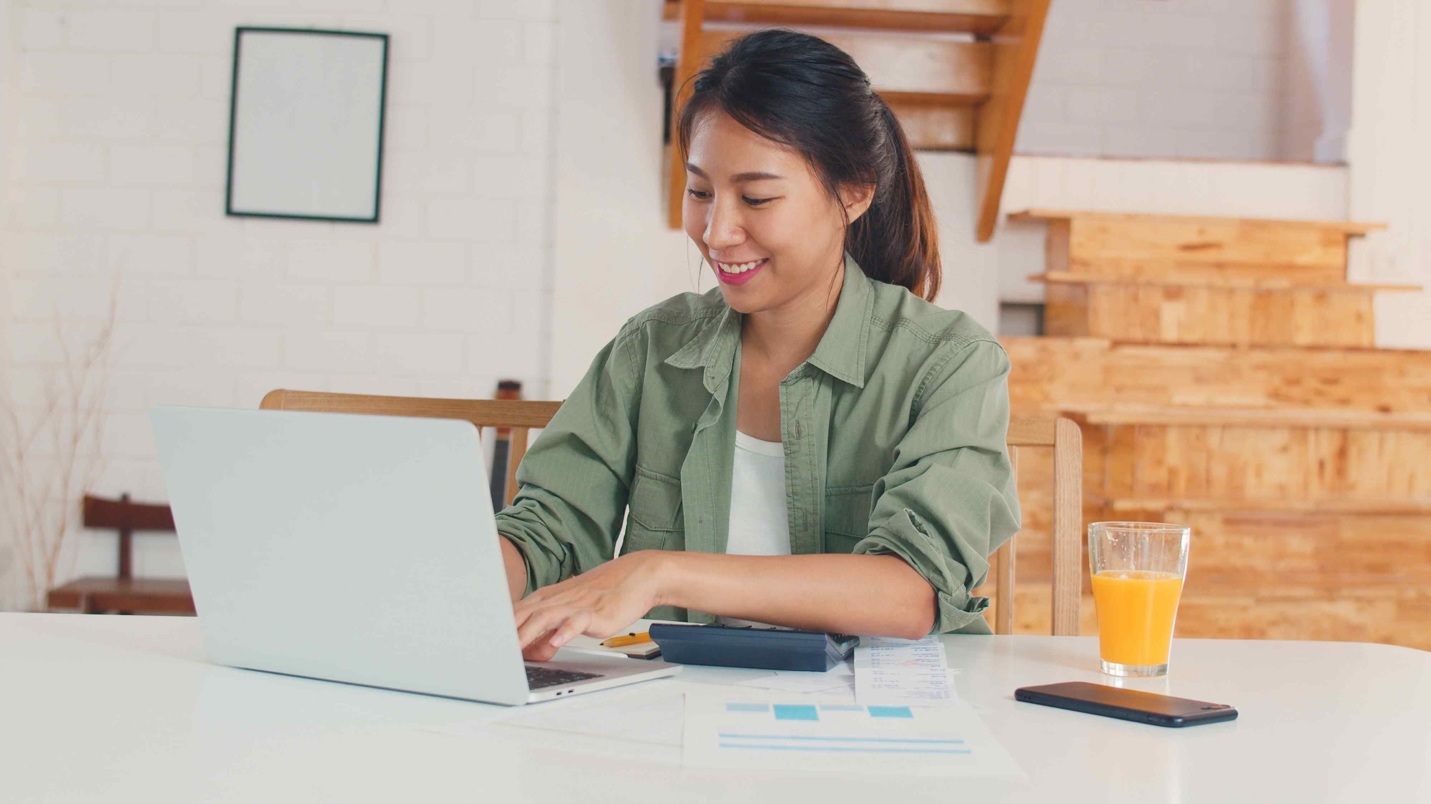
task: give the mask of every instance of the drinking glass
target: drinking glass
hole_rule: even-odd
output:
[[[1186,573],[1191,528],[1183,525],[1143,522],[1095,522],[1088,526],[1090,568],[1099,634],[1102,672],[1117,676],[1160,676],[1166,674],[1178,603]]]

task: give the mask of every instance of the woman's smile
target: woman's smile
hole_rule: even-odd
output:
[[[739,263],[729,263],[712,259],[711,262],[715,265],[717,275],[721,282],[732,285],[740,285],[749,281],[768,264],[768,258]]]

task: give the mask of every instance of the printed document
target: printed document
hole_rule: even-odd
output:
[[[948,706],[957,702],[944,645],[936,635],[919,640],[909,640],[876,637],[864,638],[856,649],[854,663],[856,700],[863,705],[906,706]]]
[[[902,706],[876,706],[814,702],[806,697],[735,697],[687,693],[685,709],[684,764],[693,767],[828,771],[844,774],[914,774],[922,776],[1022,776],[1019,768],[969,707],[930,708]]]

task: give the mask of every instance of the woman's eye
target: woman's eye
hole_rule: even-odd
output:
[[[692,197],[699,200],[706,200],[710,197],[710,193],[707,191],[703,191],[692,188],[688,188],[687,192]]]
[[[771,198],[763,198],[759,199],[746,197],[743,200],[751,206],[756,207],[760,206],[774,199]]]

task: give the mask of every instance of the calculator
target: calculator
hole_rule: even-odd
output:
[[[649,632],[653,640],[659,644],[664,662],[764,669],[824,672],[830,670],[850,656],[860,639],[856,636],[771,627],[656,623],[650,626]]]

